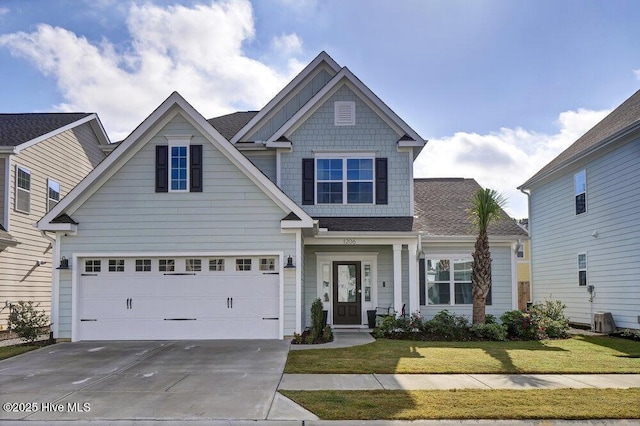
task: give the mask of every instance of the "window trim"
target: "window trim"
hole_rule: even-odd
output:
[[[577,254],[577,269],[578,275],[577,273],[578,281],[578,287],[584,287],[588,286],[588,257],[586,252],[582,252]],[[583,284],[580,283],[580,272],[584,272],[585,279],[585,283]],[[584,260],[585,266],[584,268],[580,268],[580,256],[584,256]]]
[[[47,181],[47,185],[46,202],[47,212],[49,211],[58,204],[60,200],[61,190],[61,186],[59,182],[48,177]],[[53,199],[50,197],[51,185],[52,183],[58,186],[57,191],[58,198],[57,200]],[[52,207],[51,204],[52,201],[56,203]]]
[[[355,152],[351,153],[319,153],[314,156],[314,197],[315,205],[329,206],[334,205],[376,205],[376,159],[375,152]],[[319,160],[336,160],[338,159],[342,161],[342,178],[340,181],[336,180],[324,180],[322,181],[318,179],[319,170],[318,163]],[[337,183],[342,183],[342,203],[323,203],[319,201],[318,192],[318,183]],[[371,160],[372,175],[370,180],[348,180],[348,160]],[[365,183],[370,182],[372,187],[371,192],[371,202],[361,203],[363,202],[348,202],[348,182],[354,183],[363,182]]]
[[[587,198],[587,180],[586,169],[583,169],[578,172],[574,174],[574,212],[576,216],[588,213]],[[577,196],[584,194],[584,211],[578,212]],[[578,193],[578,177],[583,175],[584,183],[584,190]]]
[[[31,188],[32,178],[30,170],[22,166],[16,164],[15,174],[14,191],[14,210],[21,213],[30,214],[31,204]],[[20,190],[27,194],[28,200],[28,206],[27,210],[21,210],[18,206],[18,194]],[[25,173],[29,176],[29,188],[27,189],[19,187],[19,177],[18,175],[20,170]]]

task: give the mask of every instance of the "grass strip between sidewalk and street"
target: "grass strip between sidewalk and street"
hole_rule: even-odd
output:
[[[470,342],[433,342],[379,339],[372,343],[348,348],[290,351],[284,373],[313,374],[395,374],[435,374],[439,373],[492,374],[541,374],[586,373],[598,374],[615,373],[640,373],[640,342],[612,337],[588,336],[576,336],[569,339],[537,341],[519,341],[497,342],[488,341]]]
[[[564,389],[542,390],[453,390],[395,391],[380,390],[364,391],[300,391],[280,390],[279,392],[315,414],[323,420],[391,420],[446,419],[640,419],[640,387],[630,389]]]
[[[6,359],[15,356],[37,349],[41,347],[37,345],[18,345],[16,346],[12,346],[0,347],[0,360]]]

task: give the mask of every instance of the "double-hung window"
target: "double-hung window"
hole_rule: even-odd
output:
[[[586,191],[587,193],[586,184],[586,171],[582,170],[574,175],[575,199],[575,214],[578,215],[586,212],[587,208]]]
[[[472,270],[472,260],[469,258],[449,258],[441,257],[439,258],[429,258],[420,262],[421,267],[425,270],[421,272],[421,276],[427,279],[420,279],[420,285],[421,305],[469,305],[473,303],[473,291],[471,278]],[[486,305],[491,305],[491,290],[489,290],[486,301]]]
[[[51,209],[57,205],[60,199],[60,184],[54,180],[48,179],[47,205],[47,211],[51,210]]]
[[[31,176],[31,172],[23,167],[16,166],[16,176],[15,199],[15,210],[24,213],[30,213]]]
[[[372,204],[374,200],[374,158],[316,158],[316,186],[317,194],[316,199],[318,204]]]
[[[159,193],[164,192],[203,192],[203,156],[202,145],[191,144],[191,136],[167,136],[168,145],[156,145],[155,191]]]
[[[579,286],[587,286],[587,253],[579,253],[578,256],[578,282]]]

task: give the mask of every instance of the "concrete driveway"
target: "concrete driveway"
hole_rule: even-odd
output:
[[[95,342],[61,343],[0,362],[0,401],[2,405],[0,420],[18,419],[41,420],[153,419],[159,420],[238,419],[266,419],[273,403],[277,387],[281,379],[289,347],[289,342],[268,340],[239,341],[218,341],[138,342]]]

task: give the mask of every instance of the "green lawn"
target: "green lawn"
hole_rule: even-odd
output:
[[[36,349],[40,348],[42,346],[32,345],[27,345],[25,346],[12,346],[0,347],[0,360],[8,358]]]
[[[413,391],[279,391],[283,394],[317,415],[323,420],[373,420],[463,419],[640,419],[640,387],[630,389],[565,389],[543,390],[489,390]]]
[[[493,342],[421,342],[380,339],[370,344],[348,348],[290,351],[284,373],[349,373],[353,374],[372,373],[388,374],[399,373],[557,373],[640,373],[640,342],[610,337],[577,336],[565,340]]]

